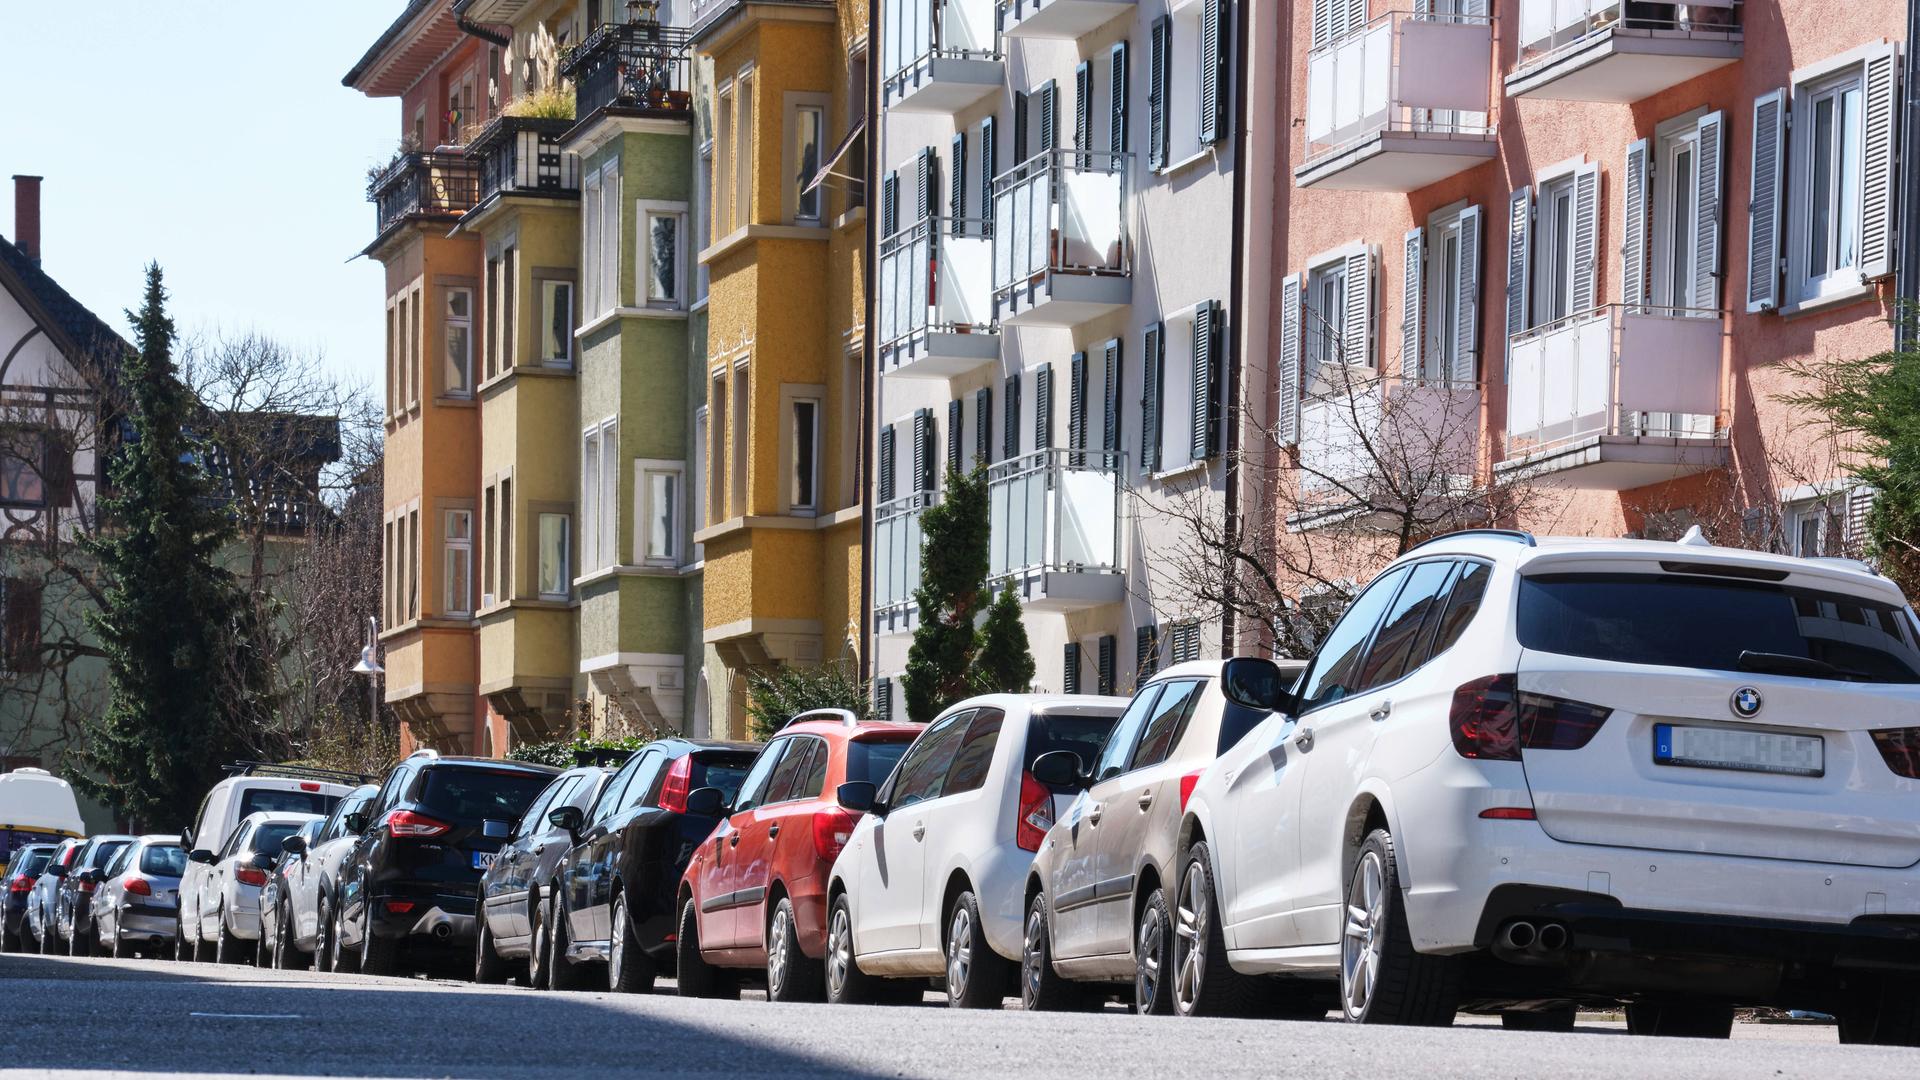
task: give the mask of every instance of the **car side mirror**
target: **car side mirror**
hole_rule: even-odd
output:
[[[1089,778],[1085,775],[1081,761],[1078,755],[1068,750],[1054,750],[1041,755],[1035,760],[1029,771],[1037,781],[1049,787],[1081,790],[1089,786]]]
[[[69,868],[63,864],[53,863],[46,868],[46,873],[57,879],[65,878],[69,873]]]
[[[485,819],[482,824],[482,836],[487,839],[504,839],[508,838],[512,830],[511,822],[495,819]]]
[[[724,792],[720,788],[708,786],[691,791],[687,796],[685,804],[685,814],[689,816],[718,818],[726,815],[729,809]]]
[[[301,855],[307,852],[308,844],[305,837],[295,834],[284,838],[281,843],[281,847],[284,852],[294,855]]]
[[[1234,704],[1265,712],[1291,712],[1296,704],[1288,678],[1273,661],[1257,657],[1235,657],[1226,661],[1222,668],[1220,682],[1223,693]]]
[[[258,852],[253,854],[249,862],[254,868],[262,870],[271,870],[277,862],[276,856],[269,852]]]
[[[216,860],[214,853],[207,849],[196,848],[189,851],[188,856],[189,861],[200,864],[207,865],[213,864]]]
[[[354,812],[344,816],[343,823],[348,831],[357,835],[365,832],[368,824],[368,816],[363,812]]]
[[[579,833],[584,821],[584,815],[580,808],[573,806],[563,806],[551,810],[548,815],[548,820],[551,825],[568,833],[576,844],[579,840]]]
[[[841,807],[856,813],[871,813],[883,816],[886,810],[878,801],[876,785],[870,782],[855,781],[841,784],[836,791],[836,800]]]
[[[97,883],[99,876],[97,870],[86,869],[79,872],[76,876],[76,880],[82,883]]]

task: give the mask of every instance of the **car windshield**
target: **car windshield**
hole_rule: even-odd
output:
[[[53,848],[39,848],[22,852],[15,860],[15,865],[9,868],[9,873],[36,876],[40,873],[51,859]]]
[[[186,862],[186,852],[182,847],[171,845],[156,845],[146,847],[141,854],[138,868],[140,873],[156,877],[181,877],[184,873]]]
[[[709,757],[695,756],[690,790],[710,786],[722,790],[725,803],[733,803],[754,761],[754,755],[730,755],[723,757]]]
[[[427,814],[473,825],[486,820],[517,821],[534,799],[554,779],[551,773],[456,766],[439,766],[425,769],[413,797]]]
[[[250,850],[254,853],[278,854],[281,850],[281,841],[301,830],[303,823],[278,823],[270,822],[261,824],[254,832],[249,843]]]
[[[1898,684],[1920,683],[1920,653],[1913,623],[1905,609],[1848,595],[1767,582],[1639,574],[1561,574],[1521,578],[1517,636],[1525,649],[1618,662]]]
[[[1119,718],[1118,713],[1111,715],[1063,714],[1034,715],[1029,724],[1023,767],[1029,770],[1041,755],[1056,750],[1067,750],[1076,754],[1084,771],[1092,768]]]
[[[329,814],[340,797],[318,792],[290,790],[251,789],[243,793],[239,806],[239,816],[243,818],[254,813],[294,813]]]
[[[866,782],[878,785],[884,783],[912,743],[915,735],[908,733],[896,738],[889,739],[883,738],[863,739],[849,743],[846,771],[847,782]]]

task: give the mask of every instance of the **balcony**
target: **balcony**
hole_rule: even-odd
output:
[[[883,47],[883,107],[896,111],[950,114],[964,110],[998,91],[1004,82],[1003,59],[996,42],[994,0],[886,0]]]
[[[577,198],[579,194],[579,164],[576,156],[562,150],[561,139],[574,125],[571,120],[504,116],[492,120],[469,144],[465,156],[478,162],[480,173],[480,202],[486,202],[500,195],[519,195],[552,198]]]
[[[992,324],[991,267],[992,252],[987,221],[937,217],[924,220],[881,241],[879,265],[879,355],[882,374],[919,378],[953,378],[995,361],[999,354],[999,339]]]
[[[480,166],[459,152],[410,152],[401,155],[370,181],[367,190],[368,199],[376,205],[377,223],[376,246],[385,240],[397,226],[412,220],[456,219],[477,204],[480,188]]]
[[[1478,467],[1483,386],[1477,382],[1356,377],[1346,380],[1334,376],[1335,387],[1306,400],[1301,407],[1298,497],[1288,516],[1288,527],[1301,530],[1338,526],[1349,528],[1399,527],[1410,509],[1424,519],[1450,517],[1450,502],[1459,501],[1471,488]]]
[[[1506,93],[1515,98],[1633,103],[1740,59],[1743,49],[1740,0],[1696,0],[1690,3],[1636,3],[1619,0],[1522,0],[1518,62],[1505,81]]]
[[[998,24],[1006,37],[1076,39],[1135,8],[1134,0],[998,0]]]
[[[689,32],[645,20],[602,25],[565,56],[558,67],[561,75],[574,80],[576,105],[574,125],[568,138],[576,137],[605,115],[691,120],[691,73]]]
[[[993,187],[993,303],[996,322],[1006,325],[1073,327],[1130,304],[1132,243],[1128,231],[1130,153],[1055,149],[1043,152],[996,178]]]
[[[1122,535],[1125,453],[1105,451],[1075,451],[1046,449],[993,464],[989,470],[990,530],[990,582],[995,589],[1010,583],[1030,610],[1068,612],[1119,602],[1125,596],[1125,576],[1119,562]]]
[[[915,595],[920,585],[922,544],[921,519],[925,511],[939,501],[939,493],[922,491],[882,504],[874,508],[873,554],[874,558],[873,605],[876,632],[882,634],[911,632],[919,620]]]
[[[1407,193],[1494,159],[1496,152],[1491,104],[1493,29],[1491,17],[1392,12],[1313,50],[1309,55],[1305,159],[1295,172],[1298,187]]]
[[[1609,305],[1514,336],[1510,341],[1506,459],[1494,470],[1565,487],[1600,490],[1628,490],[1726,466],[1728,454],[1722,391],[1723,322],[1718,311],[1640,306]]]

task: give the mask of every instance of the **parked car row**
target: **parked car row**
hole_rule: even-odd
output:
[[[936,987],[957,1007],[1093,1008],[1117,998],[1144,1014],[1325,1016],[1363,1023],[1447,1025],[1461,1010],[1501,1015],[1509,1028],[1566,1029],[1582,1006],[1624,1006],[1631,1032],[1726,1038],[1738,1005],[1817,1010],[1837,1017],[1842,1042],[1920,1046],[1920,621],[1894,586],[1858,563],[1719,549],[1692,535],[1679,543],[1546,539],[1489,528],[1418,545],[1365,587],[1305,663],[1246,658],[1184,663],[1148,677],[1130,698],[995,693],[957,703],[926,725],[863,721],[832,709],[797,716],[764,745],[665,738],[626,758],[564,769],[415,753],[377,785],[318,789],[329,807],[266,806],[218,791],[183,844],[166,837],[103,837],[27,848],[8,877],[35,940],[156,941],[148,904],[127,904],[135,877],[159,897],[182,848],[180,949],[231,959],[259,939],[258,963],[391,973],[451,950],[470,950],[476,981],[644,992],[671,973],[682,996],[729,997],[761,984],[771,999],[864,1003],[916,999]],[[193,843],[225,827],[218,851]]]

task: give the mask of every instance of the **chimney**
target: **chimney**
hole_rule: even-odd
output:
[[[14,242],[25,255],[38,266],[41,256],[41,176],[16,174],[12,177],[15,187],[14,191],[15,213]]]

